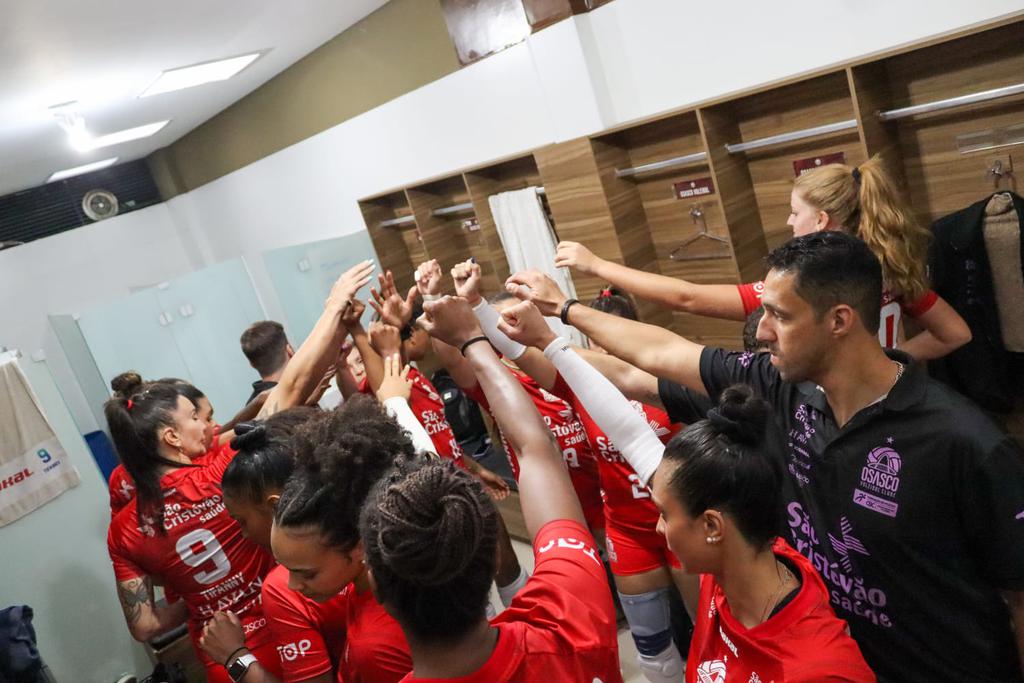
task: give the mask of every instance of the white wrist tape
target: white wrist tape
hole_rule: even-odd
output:
[[[512,361],[521,357],[526,351],[527,347],[511,339],[498,329],[498,324],[500,317],[499,312],[485,300],[473,307],[473,311],[481,325],[482,330],[488,339],[501,354]]]

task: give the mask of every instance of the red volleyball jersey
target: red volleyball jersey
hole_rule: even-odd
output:
[[[603,566],[590,533],[578,522],[558,519],[544,526],[534,539],[535,570],[526,585],[515,597],[510,607],[492,620],[491,624],[500,631],[496,646],[487,662],[473,674],[457,679],[438,679],[416,678],[411,674],[403,680],[409,683],[491,683],[582,682],[621,683],[615,611]]]
[[[542,418],[557,440],[588,523],[592,529],[600,529],[604,526],[598,465],[583,425],[572,407],[564,400],[545,390],[531,377],[516,367],[503,360],[510,373],[518,380],[537,408]],[[518,481],[519,469],[517,456],[502,433],[502,444],[509,458],[514,477]],[[465,393],[490,413],[490,407],[482,388],[478,385]]]
[[[135,487],[132,479],[122,464],[118,464],[112,471],[108,482],[110,509],[112,518],[134,498],[135,494]]]
[[[775,555],[788,561],[788,565],[797,568],[802,582],[796,596],[777,613],[761,624],[747,629],[733,617],[723,592],[711,575],[701,575],[697,617],[687,661],[686,683],[716,683],[730,681],[769,683],[814,683],[823,681],[874,682],[875,678],[849,633],[846,623],[833,613],[825,585],[809,561],[781,539],[777,539],[773,548]]]
[[[352,583],[342,593],[346,598],[345,606],[346,616],[346,642],[338,669],[338,683],[396,683],[406,677],[412,670],[410,650],[403,631],[399,625],[375,599],[371,591],[358,592]]]
[[[279,564],[273,568],[264,580],[261,593],[264,612],[277,648],[285,681],[301,681],[335,671],[344,649],[347,596],[343,592],[323,603],[319,603],[288,587],[288,570]]]
[[[432,383],[414,367],[410,367],[409,378],[413,383],[409,400],[410,408],[430,437],[439,456],[456,461],[460,466],[464,467],[462,460],[463,452],[445,416],[443,401]],[[367,378],[364,378],[359,386],[359,392],[373,396],[374,392],[370,389]]]
[[[558,374],[552,393],[569,403],[578,416],[596,456],[605,512],[609,520],[621,528],[648,532],[656,528],[659,513],[652,501],[650,491],[604,432],[591,417],[563,377]],[[629,401],[634,409],[644,418],[661,441],[666,444],[681,427],[677,424],[672,424],[667,414],[658,408],[635,401]]]
[[[176,469],[164,475],[160,482],[164,495],[164,535],[154,528],[155,520],[137,515],[137,497],[130,502],[112,519],[108,533],[108,548],[117,582],[149,575],[186,602],[189,616],[188,624],[193,643],[197,645],[204,624],[218,610],[232,610],[242,621],[247,644],[255,648],[272,642],[262,610],[260,592],[263,578],[275,564],[269,552],[243,538],[240,527],[229,515],[223,502],[220,482],[224,471],[234,454],[228,447],[196,460],[197,466]],[[197,650],[204,664],[211,662],[197,646]]]

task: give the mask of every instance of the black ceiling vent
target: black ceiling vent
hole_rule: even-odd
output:
[[[156,204],[162,201],[145,159],[141,159],[0,197],[0,243],[8,247],[10,242],[22,243],[56,234],[110,217]]]

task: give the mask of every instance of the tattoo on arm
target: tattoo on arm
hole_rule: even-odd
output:
[[[152,581],[151,577],[144,577],[118,583],[118,596],[128,624],[133,625],[141,618],[143,605],[153,605]]]

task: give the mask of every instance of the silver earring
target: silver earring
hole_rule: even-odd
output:
[[[712,544],[716,542],[717,540],[716,538],[709,536],[705,539],[708,544]]]

